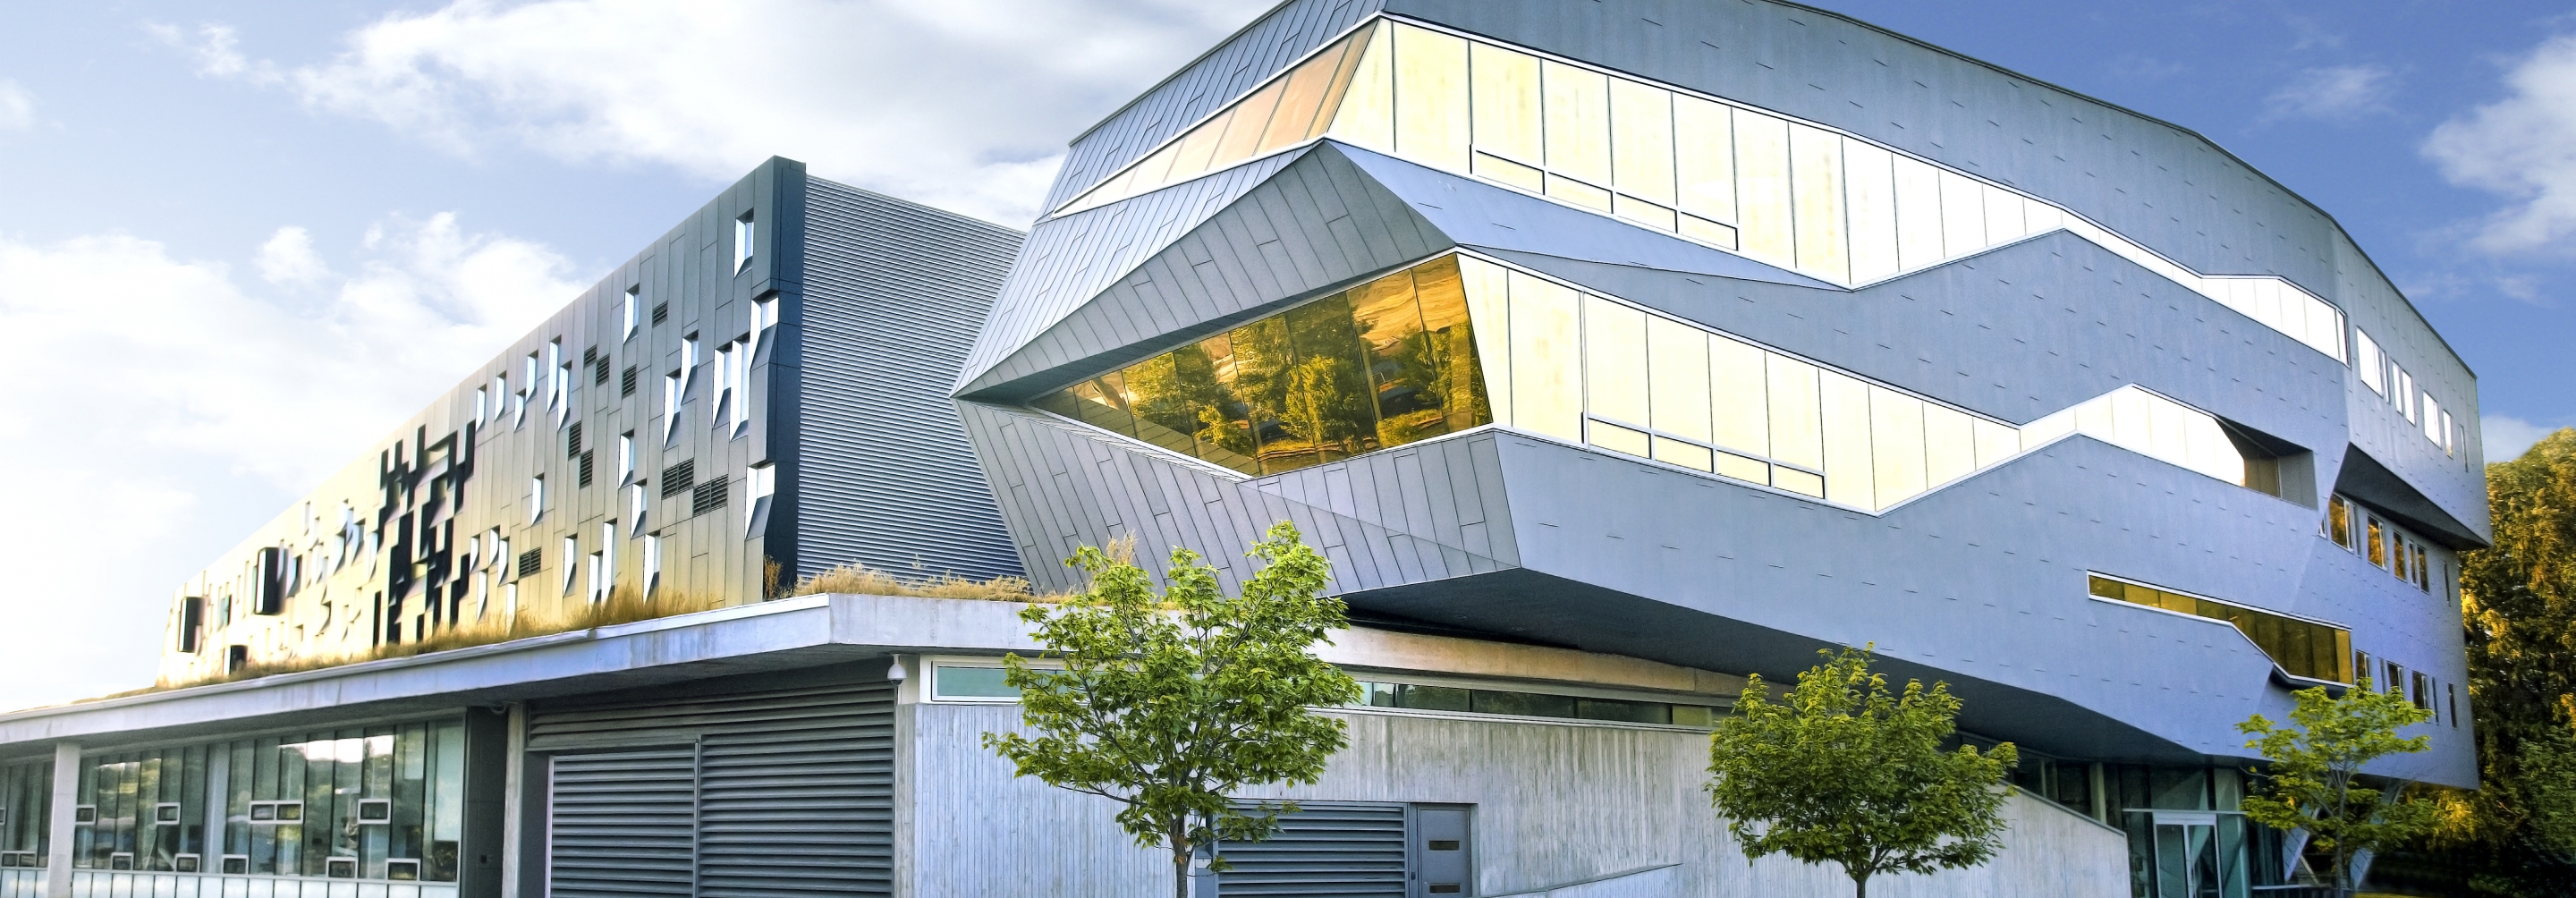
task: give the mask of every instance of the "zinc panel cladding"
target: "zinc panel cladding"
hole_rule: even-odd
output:
[[[1378,0],[1300,0],[1281,4],[1073,140],[1066,161],[1046,199],[1046,208],[1054,208],[1188,128],[1376,11]]]
[[[1265,841],[1220,844],[1216,847],[1232,868],[1219,874],[1219,896],[1375,896],[1405,898],[1408,886],[1406,807],[1398,803],[1300,802],[1298,812],[1281,814],[1277,831]]]
[[[973,335],[974,347],[968,354],[958,383],[965,384],[1134,270],[1139,262],[1163,249],[1303,154],[1290,151],[1196,180],[1066,217],[1040,222],[1021,248],[982,328]]]
[[[1042,589],[1079,588],[1079,580],[1059,562],[1081,545],[1101,545],[1114,534],[1136,534],[1141,562],[1159,572],[1166,561],[1164,547],[1185,546],[1199,551],[1229,585],[1250,573],[1239,554],[1277,521],[1290,520],[1333,564],[1333,591],[1347,592],[1503,570],[1518,557],[1499,493],[1484,486],[1498,481],[1490,434],[1446,438],[1247,482],[1043,415],[972,403],[960,403],[1014,532],[1030,577]]]
[[[1420,258],[1448,245],[1448,240],[1397,197],[1375,183],[1334,150],[1308,152],[1225,204],[1221,210],[1184,234],[975,379],[962,392],[970,396],[984,390],[1016,394],[1060,387],[1068,382],[1165,349],[1183,335],[1197,335],[1209,322],[1226,322]]]
[[[680,783],[694,808],[685,833],[694,844],[693,893],[701,898],[886,896],[893,892],[893,691],[888,683],[802,677],[808,685],[754,692],[626,699],[540,709],[529,717],[530,750],[559,752],[556,762],[592,756],[591,750],[632,751],[623,747],[684,745]]]
[[[685,746],[564,755],[554,758],[549,783],[547,895],[557,898],[640,898],[644,896],[691,896],[694,892],[695,748]]]
[[[979,579],[1019,573],[1012,546],[946,392],[1021,243],[1017,232],[833,183],[813,180],[808,189],[810,239],[802,307],[795,467],[789,470],[794,497],[795,577],[811,576],[837,564],[856,563],[905,576],[944,573]]]

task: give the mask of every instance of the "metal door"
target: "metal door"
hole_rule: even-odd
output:
[[[1408,838],[1412,872],[1408,895],[1413,897],[1473,894],[1473,876],[1471,826],[1472,805],[1415,805],[1413,810],[1411,831]]]

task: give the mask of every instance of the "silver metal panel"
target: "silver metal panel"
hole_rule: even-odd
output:
[[[1107,206],[1040,223],[1029,236],[966,359],[958,384],[970,382],[1003,358],[1114,283],[1267,178],[1302,157],[1303,153],[1285,153]]]

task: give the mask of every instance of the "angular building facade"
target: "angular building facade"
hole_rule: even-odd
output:
[[[1081,588],[1061,560],[1082,544],[1194,548],[1239,582],[1242,549],[1283,519],[1324,552],[1357,624],[1318,651],[1365,683],[1343,751],[1318,783],[1241,795],[1301,803],[1271,842],[1218,846],[1233,869],[1197,880],[1198,895],[1762,895],[1837,889],[1838,871],[1742,858],[1705,802],[1706,734],[1751,673],[1786,682],[1831,646],[1871,645],[1889,674],[1945,682],[1964,700],[1963,739],[2022,747],[2005,851],[1981,868],[1873,882],[1882,895],[2250,896],[2296,880],[2303,845],[2247,823],[2241,719],[2284,713],[2301,687],[2390,689],[2433,711],[2430,751],[2376,765],[2373,775],[2474,787],[2455,555],[2489,539],[2473,375],[2327,215],[2193,133],[1841,17],[1785,2],[1290,0],[1075,139],[1041,218],[1026,235],[763,164],[175,592],[157,691],[0,714],[0,898],[605,898],[609,896],[1136,895],[1169,888],[1167,860],[1116,831],[1111,803],[1021,780],[980,739],[1022,725],[998,656],[1035,650],[1013,601],[803,593],[797,582],[843,565],[914,578],[1027,576],[1040,593]]]

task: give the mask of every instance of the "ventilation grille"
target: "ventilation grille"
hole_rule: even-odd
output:
[[[692,490],[692,515],[701,514],[724,507],[727,501],[728,485],[727,478],[720,476],[698,485]]]
[[[542,562],[542,549],[530,549],[519,554],[517,561],[517,575],[524,578],[534,576],[541,570]]]
[[[620,380],[620,398],[633,396],[638,385],[638,369],[633,366],[628,366],[623,370]]]
[[[694,459],[686,459],[666,467],[661,474],[661,496],[667,498],[688,491],[694,483]]]
[[[578,456],[577,477],[577,485],[581,487],[587,487],[592,484],[594,477],[594,452],[585,451]]]
[[[567,439],[567,458],[577,457],[582,453],[584,426],[581,421],[574,421],[569,427]]]
[[[1397,804],[1301,803],[1301,811],[1279,816],[1279,830],[1264,842],[1223,842],[1216,847],[1232,868],[1219,875],[1219,896],[1292,895],[1379,896],[1398,898],[1407,895],[1407,867],[1405,807]]]
[[[660,302],[652,306],[650,322],[657,325],[664,323],[668,316],[668,302]]]
[[[594,378],[594,385],[600,385],[608,382],[613,365],[609,359],[601,358],[592,363]]]
[[[592,364],[600,356],[596,346],[585,348],[583,355],[583,362],[586,366]]]

